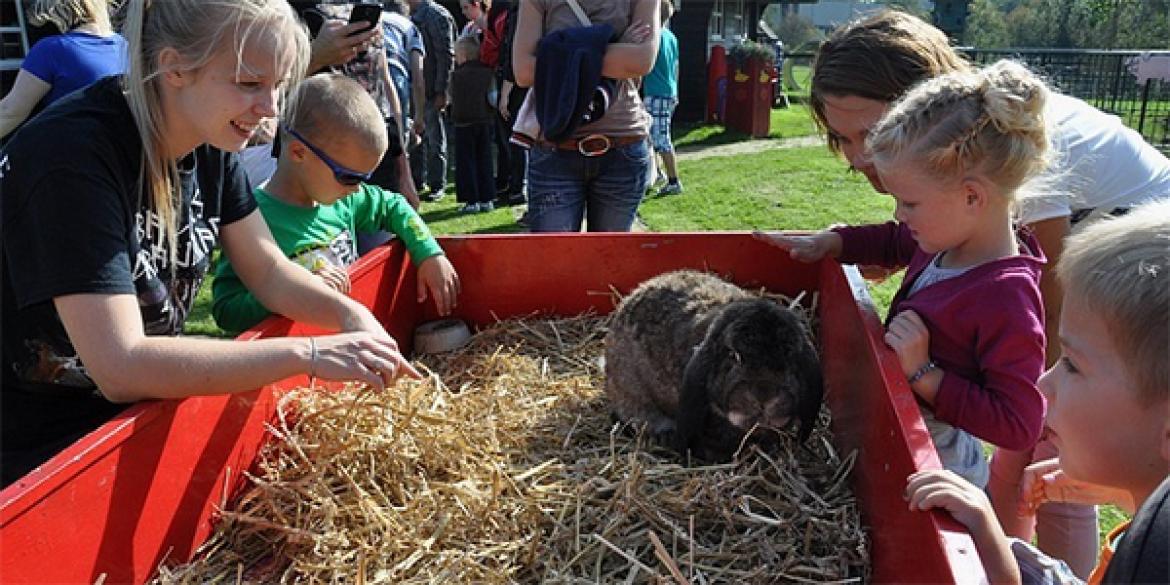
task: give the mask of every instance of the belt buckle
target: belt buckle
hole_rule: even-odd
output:
[[[578,152],[586,157],[596,157],[604,155],[611,149],[612,145],[611,139],[607,136],[603,134],[591,134],[578,140],[577,147]],[[592,149],[587,146],[588,143],[600,141],[601,147]]]

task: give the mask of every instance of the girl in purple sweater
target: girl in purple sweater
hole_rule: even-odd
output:
[[[786,250],[796,259],[812,263],[827,255],[848,263],[907,269],[905,278],[891,305],[884,341],[896,352],[910,386],[923,407],[923,416],[944,466],[982,488],[988,481],[988,466],[977,437],[1004,449],[1021,450],[1035,445],[1041,430],[1046,405],[1035,384],[1044,367],[1044,326],[1038,277],[1045,261],[1033,236],[1014,228],[1011,214],[1017,188],[1047,165],[1048,139],[1042,114],[1048,92],[1044,84],[1023,67],[1007,60],[978,71],[950,74],[923,82],[890,107],[866,138],[866,147],[883,183],[896,200],[895,223],[837,228],[808,236],[757,234],[761,239]]]

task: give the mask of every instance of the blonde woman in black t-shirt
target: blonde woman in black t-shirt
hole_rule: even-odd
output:
[[[3,392],[0,470],[7,485],[133,401],[244,391],[296,374],[361,381],[383,388],[401,374],[420,375],[402,358],[396,343],[369,311],[286,259],[272,239],[234,154],[244,147],[263,120],[276,116],[279,96],[306,71],[310,50],[306,32],[285,0],[129,0],[124,31],[130,47],[130,68],[125,78],[109,78],[53,105],[16,135],[0,158],[0,190],[3,194]],[[277,338],[246,343],[178,337],[209,264],[212,250],[220,241],[238,273],[257,298],[276,313],[343,333],[312,338]]]

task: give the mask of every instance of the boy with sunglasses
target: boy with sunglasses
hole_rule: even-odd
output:
[[[265,187],[253,191],[259,208],[282,252],[341,292],[349,291],[347,267],[358,259],[356,232],[386,230],[402,239],[418,272],[418,302],[433,298],[440,315],[449,315],[454,307],[460,286],[458,275],[420,217],[402,195],[366,184],[385,150],[388,136],[375,102],[360,85],[340,74],[318,74],[303,81],[290,101],[290,111],[279,128],[279,156],[276,171]],[[255,326],[271,312],[249,292],[228,261],[220,261],[213,286],[213,316],[220,327],[233,333]]]

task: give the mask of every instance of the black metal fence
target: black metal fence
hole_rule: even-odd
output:
[[[1040,74],[1061,93],[1079,98],[1106,112],[1116,115],[1128,126],[1140,133],[1147,141],[1164,152],[1170,153],[1170,51],[1147,51],[1052,49],[992,49],[960,48],[975,63],[985,64],[1006,58],[1021,61]],[[810,86],[813,52],[788,53],[785,57],[785,88],[790,98],[798,100],[807,95]]]
[[[1153,145],[1166,152],[1170,152],[1170,51],[1143,51],[1052,49],[979,49],[967,48],[961,50],[975,63],[989,63],[1006,58],[1017,59],[1044,76],[1051,85],[1062,93],[1079,98],[1106,112],[1116,115]]]

